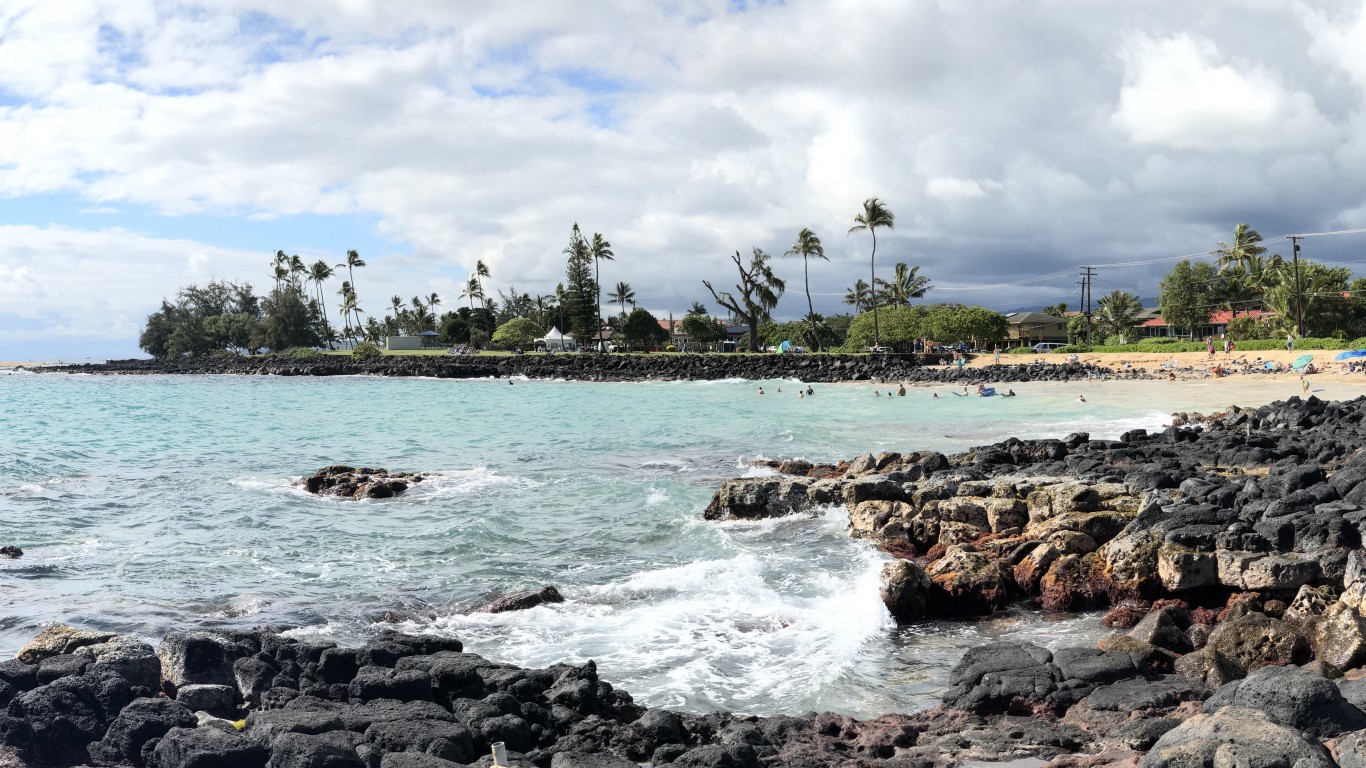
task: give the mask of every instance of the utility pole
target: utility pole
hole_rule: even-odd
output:
[[[1083,312],[1086,319],[1086,345],[1092,345],[1092,284],[1095,271],[1093,267],[1085,266],[1081,275],[1082,296],[1081,301],[1084,307]]]
[[[1297,333],[1300,337],[1304,337],[1303,307],[1302,309],[1302,293],[1300,277],[1299,261],[1298,257],[1300,250],[1299,240],[1300,236],[1290,236],[1292,243],[1292,257],[1294,269],[1295,285],[1295,300],[1296,311]]]

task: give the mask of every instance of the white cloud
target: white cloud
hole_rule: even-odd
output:
[[[827,312],[866,265],[866,242],[844,234],[864,197],[879,196],[897,213],[897,229],[879,239],[879,263],[909,260],[941,284],[960,287],[1044,273],[1109,254],[1165,256],[1213,245],[1236,221],[1250,221],[1267,235],[1337,223],[1366,207],[1366,179],[1353,172],[1366,158],[1366,72],[1361,9],[1332,14],[1300,5],[1154,0],[1140,9],[1070,0],[1036,9],[858,0],[758,5],[736,14],[727,0],[452,3],[435,0],[235,0],[197,5],[169,0],[17,1],[0,8],[0,199],[74,195],[78,209],[126,230],[47,228],[48,219],[7,219],[23,237],[0,248],[0,267],[27,268],[25,290],[8,289],[1,310],[104,333],[101,314],[120,308],[134,328],[162,296],[206,274],[253,280],[273,242],[252,253],[214,243],[155,237],[157,218],[205,215],[280,232],[299,214],[362,218],[395,243],[394,253],[374,252],[359,288],[364,306],[382,307],[393,294],[457,293],[464,271],[481,258],[494,270],[494,285],[548,294],[563,277],[562,250],[571,222],[609,236],[619,257],[603,271],[604,283],[627,280],[646,306],[683,308],[705,294],[700,281],[734,282],[726,254],[758,245],[780,254],[805,225],[822,235],[832,262],[812,271]],[[102,280],[81,277],[66,251],[86,256],[96,277],[156,273],[107,297]],[[21,250],[45,238],[50,260]],[[999,301],[1000,290],[951,297]]]
[[[1247,65],[1241,69],[1230,63],[1223,63],[1219,50],[1212,42],[1182,34],[1160,41],[1138,35],[1125,49],[1126,81],[1113,119],[1135,142],[1186,150],[1218,151],[1225,149],[1252,151],[1299,148],[1321,144],[1335,132],[1318,110],[1311,95],[1287,88],[1261,66]]]

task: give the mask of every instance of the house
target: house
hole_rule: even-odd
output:
[[[1007,316],[1008,329],[1007,336],[1013,346],[1029,346],[1035,343],[1045,342],[1068,343],[1067,327],[1068,319],[1038,312],[1018,312]]]
[[[1235,313],[1229,310],[1219,310],[1210,312],[1206,323],[1195,328],[1192,332],[1170,325],[1153,309],[1152,316],[1142,322],[1138,327],[1140,338],[1163,338],[1172,337],[1201,339],[1219,337],[1226,333],[1230,322],[1235,318],[1251,317],[1260,320],[1266,320],[1276,316],[1276,313],[1263,310],[1251,309]]]

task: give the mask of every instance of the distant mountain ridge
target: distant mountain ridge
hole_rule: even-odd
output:
[[[1046,305],[1030,305],[1011,309],[1001,310],[1001,313],[1007,316],[1019,312],[1042,312]],[[1139,297],[1140,305],[1145,308],[1157,307],[1157,298],[1150,297]],[[1068,311],[1078,311],[1080,308],[1079,302],[1068,302]],[[1095,305],[1101,295],[1094,295],[1092,301],[1092,311],[1095,312]]]

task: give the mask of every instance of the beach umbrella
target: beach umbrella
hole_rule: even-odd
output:
[[[1353,350],[1346,350],[1339,353],[1335,356],[1334,360],[1343,360],[1362,357],[1366,357],[1366,350],[1360,349]]]
[[[784,340],[779,346],[779,353],[785,354],[789,352],[794,344],[789,340]]]
[[[1313,359],[1313,354],[1303,354],[1294,360],[1290,366],[1294,369],[1300,369],[1308,365]]]

